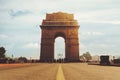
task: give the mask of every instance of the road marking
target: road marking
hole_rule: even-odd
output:
[[[65,80],[62,69],[61,65],[59,65],[58,72],[57,73],[56,80]]]

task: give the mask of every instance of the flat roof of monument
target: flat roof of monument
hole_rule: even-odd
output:
[[[49,13],[51,14],[47,13],[46,16],[46,20],[54,20],[52,21],[57,20],[74,20],[74,15],[72,14],[67,13],[63,12],[58,12],[54,13]]]

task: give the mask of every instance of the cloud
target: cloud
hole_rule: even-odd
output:
[[[81,35],[86,36],[100,36],[105,34],[101,32],[100,32],[82,32]]]
[[[105,24],[103,23],[110,24],[120,24],[120,20],[89,20],[85,19],[87,20],[81,20],[81,22],[84,22],[89,23],[87,22],[92,23],[101,23]]]
[[[90,22],[88,23],[101,23],[116,24],[120,24],[120,14],[119,16],[120,12],[119,7],[118,9],[116,8],[111,8],[113,9],[109,8],[107,9],[101,9],[88,11],[76,12],[75,17],[80,23],[85,22],[86,23]]]
[[[5,34],[0,34],[0,39],[8,38],[9,37]]]
[[[25,15],[33,13],[28,10],[12,10],[12,9],[9,11],[9,15],[13,17],[14,17]]]
[[[37,43],[29,43],[27,44],[26,44],[22,47],[25,48],[29,48],[32,49],[30,48],[36,49],[40,48],[40,45]]]

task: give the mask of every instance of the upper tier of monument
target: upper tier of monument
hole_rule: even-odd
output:
[[[77,20],[74,20],[74,16],[75,15],[66,13],[60,12],[56,12],[58,13],[46,14],[46,18],[44,21],[43,19],[42,26],[78,26],[78,24]]]

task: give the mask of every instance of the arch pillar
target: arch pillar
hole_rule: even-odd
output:
[[[75,62],[79,61],[79,46],[78,39],[74,39],[70,38],[67,40],[66,41],[66,61],[69,62]],[[76,41],[74,43],[71,41]]]
[[[42,38],[41,41],[41,52],[39,53],[41,53],[40,57],[40,61],[43,62],[49,62],[53,61],[54,57],[54,39],[52,38]]]

